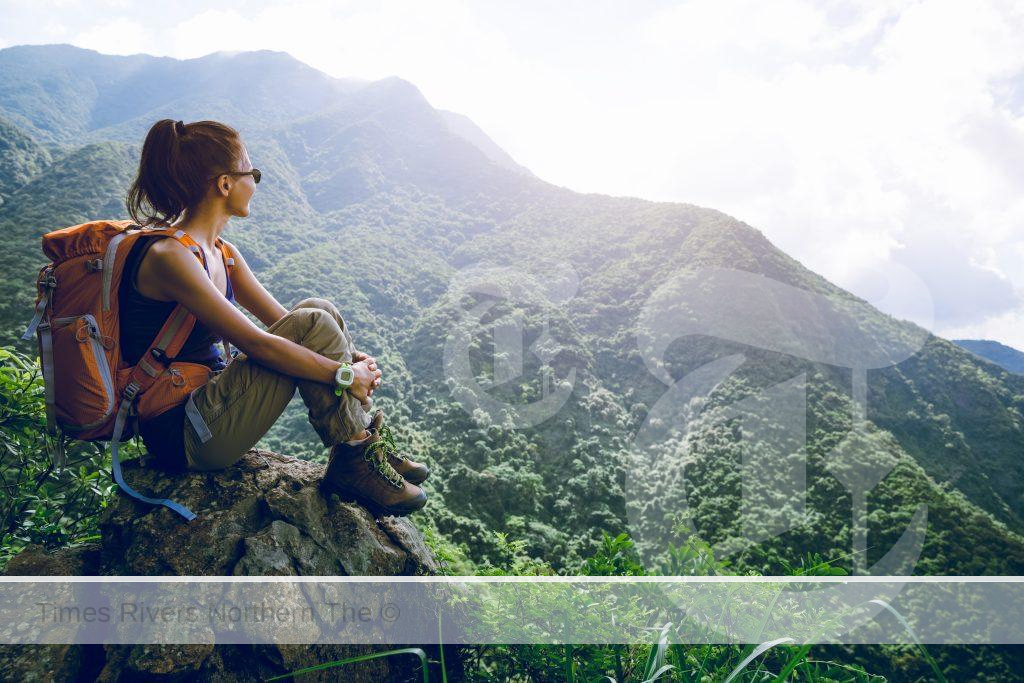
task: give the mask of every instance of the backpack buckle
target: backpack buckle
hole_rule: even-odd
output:
[[[45,288],[56,288],[57,282],[52,267],[47,267],[37,282],[38,286]]]
[[[123,394],[124,398],[129,401],[133,401],[136,396],[139,392],[141,386],[134,380],[125,387]]]
[[[101,271],[103,268],[103,258],[97,258],[95,259],[87,260],[85,263],[87,270],[92,271]]]

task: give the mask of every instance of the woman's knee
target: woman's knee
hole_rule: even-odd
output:
[[[307,334],[309,330],[315,327],[326,325],[328,320],[333,321],[333,317],[326,309],[316,306],[300,306],[305,302],[300,302],[283,316],[279,322],[278,327],[290,330],[285,336],[295,337]],[[284,330],[277,332],[281,334]]]
[[[300,301],[294,306],[292,310],[303,309],[317,309],[325,311],[333,316],[338,313],[337,309],[334,304],[325,298],[313,297],[309,297]]]
[[[340,353],[347,345],[346,338],[334,316],[325,309],[316,307],[308,307],[300,308],[296,307],[283,318],[280,326],[275,333],[289,338],[297,343],[320,353]]]
[[[336,306],[330,301],[326,299],[317,297],[309,297],[297,303],[292,310],[321,310],[327,312],[341,330],[347,341],[350,345],[354,343],[345,320]]]

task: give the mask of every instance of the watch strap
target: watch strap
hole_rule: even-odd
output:
[[[348,362],[342,362],[335,375],[335,394],[340,396],[344,390],[350,387],[354,381],[354,371]]]

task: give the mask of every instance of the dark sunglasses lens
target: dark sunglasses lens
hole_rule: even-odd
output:
[[[261,179],[261,171],[258,169],[253,169],[253,176],[255,183],[259,183]]]

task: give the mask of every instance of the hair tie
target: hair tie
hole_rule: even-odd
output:
[[[178,120],[175,124],[175,129],[176,133],[180,136],[184,136],[186,133],[186,127],[182,120]]]

